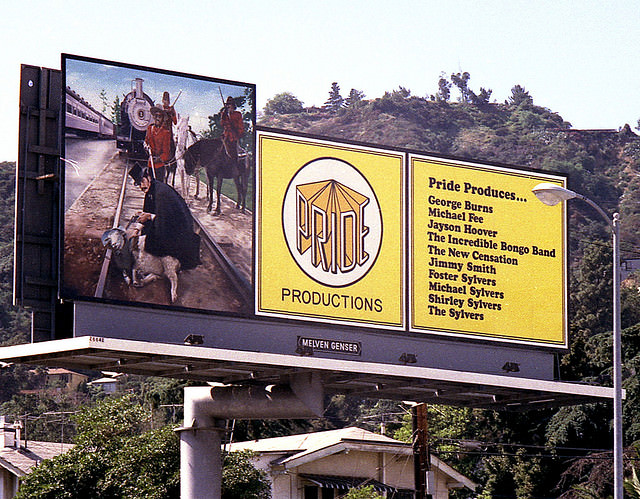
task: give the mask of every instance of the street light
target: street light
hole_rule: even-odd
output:
[[[614,437],[613,453],[614,457],[614,499],[623,499],[623,446],[622,423],[622,372],[621,331],[620,282],[619,214],[615,212],[612,218],[594,202],[585,196],[551,183],[542,183],[531,189],[537,198],[546,205],[553,206],[563,201],[576,198],[583,200],[595,209],[607,222],[611,228],[613,237],[613,335],[614,407],[613,415]]]

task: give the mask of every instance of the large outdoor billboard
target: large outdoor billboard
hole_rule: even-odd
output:
[[[255,111],[255,85],[68,55],[63,55],[62,64],[64,83],[64,181],[63,204],[64,244],[62,254],[61,297],[71,299],[96,300],[240,314],[252,308],[251,291],[243,292],[252,280],[253,184],[253,162]],[[215,248],[226,247],[226,265],[234,267],[235,276],[232,280],[221,268]],[[217,196],[222,179],[223,197]]]
[[[276,382],[312,368],[329,392],[480,407],[517,407],[581,401],[590,396],[609,397],[605,392],[555,386],[555,351],[567,347],[566,208],[541,206],[530,191],[540,182],[566,186],[567,176],[445,157],[410,150],[336,140],[255,126],[255,89],[253,85],[74,56],[63,56],[63,71],[22,67],[20,147],[16,187],[16,302],[34,310],[32,341],[43,343],[7,348],[6,360],[88,369],[105,368],[130,373],[232,383]],[[199,240],[195,267],[147,246],[148,224],[165,218],[173,224],[163,238],[165,245]],[[221,188],[213,184],[207,197],[206,170],[221,153],[233,163]],[[229,140],[229,120],[223,121],[223,108],[237,113],[235,140]],[[173,147],[176,174],[149,196],[150,185],[171,172]],[[166,218],[157,205],[165,196],[176,201]],[[205,139],[214,141],[213,148],[186,150]],[[169,135],[166,150],[156,142]],[[120,235],[130,245],[118,246]]]
[[[563,206],[542,207],[530,191],[540,181],[566,185],[566,177],[509,167],[461,161],[368,144],[348,143],[277,130],[255,128],[255,86],[248,84],[67,55],[63,55],[64,127],[63,238],[60,295],[65,299],[219,314],[257,321],[293,322],[336,331],[348,354],[361,354],[362,340],[349,341],[356,328],[403,338],[449,337],[567,348],[566,216]],[[302,333],[297,341],[321,349],[324,339]]]
[[[566,345],[567,314],[566,293],[567,285],[565,216],[563,203],[550,209],[537,200],[531,189],[541,182],[551,182],[565,187],[566,178],[552,175],[501,167],[415,155],[409,157],[410,193],[410,330],[418,332],[435,332],[449,335],[482,337],[551,345]]]
[[[263,130],[257,134],[256,291],[256,314],[334,324],[359,325],[393,330],[551,346],[567,347],[566,215],[562,204],[550,210],[538,202],[531,190],[540,182],[552,182],[565,187],[566,177],[539,172],[440,158],[388,149],[349,144]]]

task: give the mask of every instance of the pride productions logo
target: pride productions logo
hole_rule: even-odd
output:
[[[382,239],[382,218],[380,208],[374,192],[366,179],[355,167],[344,161],[333,158],[319,158],[308,163],[295,174],[288,186],[283,203],[283,226],[285,238],[290,252],[297,264],[306,275],[317,282],[332,287],[342,287],[350,285],[364,277],[372,267],[379,253]]]

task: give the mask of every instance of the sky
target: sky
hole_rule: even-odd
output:
[[[142,89],[158,106],[161,104],[164,91],[169,92],[170,99],[179,117],[188,117],[193,130],[198,133],[209,129],[209,116],[219,112],[224,105],[224,100],[229,97],[243,97],[249,89],[243,84],[229,84],[225,81],[218,81],[152,71],[106,63],[101,60],[85,59],[67,55],[61,67],[64,73],[65,84],[97,110],[111,119],[112,111],[109,107],[118,99],[120,103],[136,86],[136,80],[142,80]],[[250,106],[246,111],[251,112]]]
[[[63,53],[256,84],[258,112],[277,92],[291,92],[305,104],[321,106],[327,99],[332,82],[337,81],[344,97],[354,88],[364,92],[367,98],[375,98],[401,86],[422,97],[435,93],[440,75],[469,71],[471,89],[492,88],[492,100],[503,103],[516,83],[525,87],[537,104],[552,109],[577,128],[620,128],[627,122],[634,129],[640,117],[640,4],[639,0],[462,0],[434,1],[328,0],[313,3],[302,0],[172,1],[24,0],[3,5],[0,21],[0,161],[16,161],[18,148],[19,88],[20,64],[60,69]]]

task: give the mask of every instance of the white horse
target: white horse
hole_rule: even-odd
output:
[[[184,199],[188,201],[191,176],[186,172],[185,165],[184,155],[187,149],[197,141],[196,135],[189,126],[189,116],[185,117],[180,117],[177,124],[176,133],[176,154],[177,170],[181,183],[181,192]],[[199,177],[200,169],[197,169],[193,174],[196,180],[196,190],[195,197],[197,200],[199,193],[199,188],[200,184]]]

